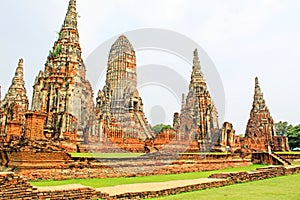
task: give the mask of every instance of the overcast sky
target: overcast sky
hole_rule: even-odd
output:
[[[255,76],[258,76],[268,106],[275,121],[283,120],[295,125],[300,123],[300,95],[299,91],[300,79],[300,1],[292,0],[215,0],[211,1],[187,0],[154,0],[150,1],[140,0],[77,0],[77,10],[80,16],[79,21],[79,32],[84,61],[102,43],[113,36],[119,35],[125,32],[142,28],[158,28],[171,30],[182,34],[198,43],[205,51],[213,61],[222,80],[226,98],[225,103],[226,107],[225,120],[232,123],[238,134],[243,134],[248,120],[253,98]],[[3,98],[11,82],[19,58],[24,58],[25,76],[27,91],[30,101],[32,97],[32,86],[38,71],[44,68],[44,64],[60,29],[67,9],[68,0],[13,0],[7,1],[1,0],[0,13],[0,82]],[[152,108],[149,102],[159,101],[159,96],[146,96],[147,88],[140,92],[145,104],[146,115],[150,118]],[[171,123],[173,117],[169,114],[176,111],[176,105],[173,110],[164,111],[166,116],[163,123]],[[138,64],[143,63],[143,55],[137,58]],[[189,81],[189,73],[184,73],[184,77]],[[86,66],[88,70],[96,66]],[[106,59],[107,55],[99,55]],[[178,112],[180,102],[177,106]]]

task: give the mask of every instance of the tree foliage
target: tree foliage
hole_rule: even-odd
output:
[[[276,128],[276,134],[279,136],[287,136],[288,138],[288,142],[291,149],[295,148],[296,147],[300,147],[300,124],[295,126],[293,126],[289,124],[285,121],[286,122],[279,121],[279,122],[275,124]]]
[[[291,149],[295,148],[296,147],[300,147],[300,125],[296,125],[298,126],[294,126],[287,131],[288,141],[289,139],[289,145]]]
[[[281,122],[283,121],[279,121],[279,122],[275,124],[276,128],[276,135],[281,136],[287,136],[287,132],[294,126],[290,125],[289,125],[287,121]]]
[[[154,134],[159,134],[161,132],[166,129],[172,129],[172,126],[170,125],[162,124],[158,124],[150,128],[156,133]]]

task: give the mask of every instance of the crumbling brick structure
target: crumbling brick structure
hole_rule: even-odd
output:
[[[81,56],[81,48],[79,42],[79,36],[77,26],[77,21],[76,0],[70,0],[68,10],[64,22],[60,31],[58,40],[55,43],[47,59],[44,70],[39,72],[33,87],[34,87],[31,110],[35,112],[42,112],[46,113],[43,134],[50,138],[57,139],[70,139],[70,142],[83,142],[85,134],[91,134],[90,126],[93,110],[93,93],[90,83],[86,80],[85,75],[86,69]]]
[[[242,145],[247,148],[252,149],[256,151],[268,151],[268,147],[272,150],[279,151],[289,151],[289,149],[287,137],[283,136],[276,136],[275,124],[273,119],[267,106],[260,87],[259,82],[257,76],[255,79],[255,89],[252,107],[250,114],[250,118],[248,121],[246,130],[245,135],[241,144]]]
[[[177,132],[179,140],[184,141],[198,142],[199,150],[205,151],[209,151],[212,147],[216,140],[219,136],[218,115],[215,104],[212,99],[202,72],[197,49],[194,52],[193,62],[193,66],[192,71],[188,94],[186,98],[183,96],[181,114],[175,113],[174,115],[173,126]]]
[[[151,129],[144,112],[142,99],[137,89],[136,57],[134,48],[126,36],[122,35],[113,43],[109,53],[107,66],[106,81],[103,89],[98,91],[95,107],[93,101],[93,92],[90,84],[86,77],[86,70],[81,54],[77,24],[76,0],[70,0],[67,12],[57,40],[47,58],[44,69],[39,72],[34,82],[32,103],[31,110],[28,110],[28,102],[23,76],[23,59],[20,59],[11,85],[2,102],[0,94],[0,150],[6,148],[13,148],[15,152],[26,141],[45,141],[52,142],[61,147],[62,152],[65,148],[69,151],[81,151],[94,149],[102,151],[106,148],[113,151],[117,148],[132,151],[143,151],[148,144],[160,148],[168,144],[172,145],[169,149],[184,151],[227,151],[229,147],[233,151],[243,148],[247,148],[257,151],[267,151],[269,147],[273,150],[279,151],[289,150],[286,137],[276,136],[274,122],[267,107],[257,80],[255,82],[255,91],[253,104],[244,139],[236,135],[231,123],[225,122],[219,130],[218,119],[218,113],[207,86],[201,67],[197,48],[193,53],[193,64],[188,94],[182,98],[182,107],[180,113],[175,113],[173,117],[173,130],[168,130],[156,136]],[[114,143],[116,148],[112,147]]]
[[[112,46],[109,54],[106,78],[106,82],[102,90],[98,90],[96,110],[97,114],[97,119],[95,131],[99,138],[110,135],[109,138],[119,138],[119,140],[128,139],[137,139],[143,141],[154,138],[154,132],[151,130],[147,120],[144,115],[142,98],[139,95],[137,88],[136,59],[135,52],[129,40],[123,35],[121,35]],[[116,123],[117,127],[111,125]],[[103,129],[104,125],[106,129]]]
[[[21,137],[24,133],[26,121],[25,117],[25,113],[28,111],[28,107],[29,103],[28,98],[26,92],[25,84],[23,76],[23,59],[20,59],[16,70],[15,75],[12,80],[12,82],[0,106],[0,137],[3,139],[8,139],[14,136]]]

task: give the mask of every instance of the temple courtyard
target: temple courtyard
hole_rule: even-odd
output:
[[[276,131],[276,125],[265,99],[258,77],[253,78],[253,99],[244,134],[237,134],[232,123],[219,118],[218,107],[206,81],[206,75],[202,71],[201,51],[194,47],[190,49],[190,79],[188,88],[182,95],[181,106],[168,118],[172,119],[173,125],[165,125],[157,132],[154,124],[150,124],[145,113],[143,100],[138,88],[137,59],[135,49],[128,37],[122,34],[112,43],[108,52],[105,82],[98,91],[94,90],[86,74],[88,70],[83,61],[79,37],[77,4],[75,0],[69,0],[69,5],[62,25],[57,38],[48,54],[44,67],[36,73],[31,101],[29,101],[24,76],[25,63],[23,58],[19,59],[11,84],[2,99],[0,88],[0,200],[23,199],[55,200],[60,199],[143,199],[147,198],[192,199],[241,199],[297,199],[299,195],[297,189],[300,185],[300,153],[291,151],[289,138],[287,134]]]
[[[298,189],[300,176],[299,177],[300,165],[293,165],[285,167],[281,166],[259,165],[252,165],[247,167],[239,167],[220,170],[179,174],[139,177],[100,179],[77,179],[61,181],[37,181],[29,183],[27,180],[10,172],[4,172],[0,173],[1,189],[1,195],[0,199],[135,199],[154,198],[163,197],[160,199],[204,199],[208,198],[219,199],[238,199],[242,197],[245,199],[256,199],[259,192],[260,199],[297,199],[299,195]]]

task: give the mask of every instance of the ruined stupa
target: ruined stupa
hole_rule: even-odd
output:
[[[197,49],[195,49],[193,56],[193,64],[191,78],[189,86],[189,91],[186,99],[183,94],[182,110],[181,108],[180,118],[176,113],[174,120],[174,127],[177,131],[179,140],[184,141],[195,141],[199,142],[199,148],[202,150],[209,150],[210,147],[215,136],[214,135],[219,133],[218,116],[216,108],[212,99],[205,80],[204,76],[202,72]]]
[[[113,44],[109,53],[107,68],[106,81],[103,89],[98,92],[96,109],[97,109],[100,127],[103,127],[102,123],[115,123],[119,130],[118,134],[113,136],[119,138],[133,138],[138,139],[141,141],[154,138],[154,134],[149,125],[144,113],[142,99],[139,95],[137,88],[136,58],[135,52],[132,45],[124,35],[121,35]],[[106,130],[112,128],[108,126]]]
[[[276,149],[282,151],[289,150],[287,139],[286,137],[276,136],[275,124],[265,100],[259,84],[258,78],[256,76],[255,81],[255,88],[252,107],[250,114],[250,117],[247,124],[245,135],[245,146],[251,149],[255,149],[257,151],[267,151],[268,148],[274,150]]]
[[[35,80],[31,111],[40,111],[46,113],[46,117],[44,125],[44,133],[46,137],[57,139],[67,139],[74,142],[84,142],[84,135],[89,135],[91,130],[91,115],[93,112],[93,95],[91,85],[85,78],[86,69],[81,56],[81,48],[79,42],[79,36],[77,28],[77,21],[78,15],[76,11],[76,0],[70,0],[67,13],[63,24],[59,33],[58,39],[50,52],[46,62],[44,70],[39,72],[39,73]]]
[[[25,127],[25,114],[28,110],[29,101],[26,92],[23,69],[23,59],[19,59],[18,66],[16,70],[10,86],[4,98],[1,102],[0,109],[0,135],[9,138],[10,135],[20,136],[24,133]]]

